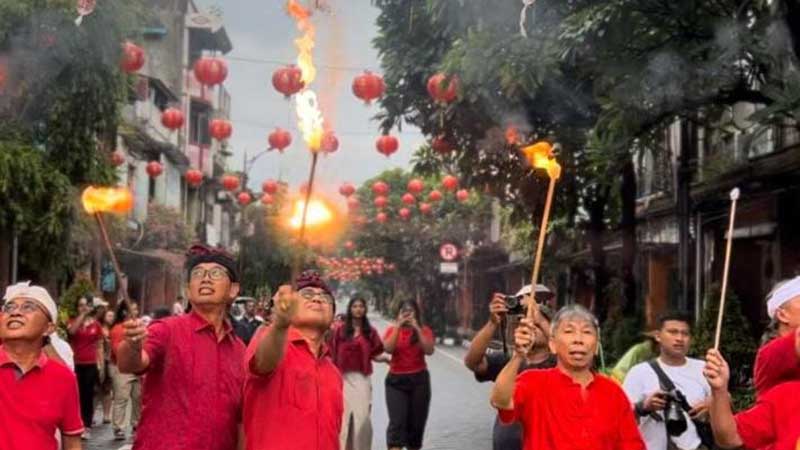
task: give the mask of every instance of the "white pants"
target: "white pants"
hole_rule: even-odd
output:
[[[126,414],[129,402],[131,403],[131,409],[130,426],[136,427],[139,420],[141,409],[141,386],[140,377],[130,374],[124,374],[120,372],[116,365],[110,364],[109,369],[113,383],[112,423],[115,430],[121,430],[125,429],[126,421]]]
[[[372,387],[370,378],[359,372],[348,372],[343,375],[344,413],[340,435],[340,450],[371,450],[373,433],[371,421]]]

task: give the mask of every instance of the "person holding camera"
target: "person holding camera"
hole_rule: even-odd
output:
[[[693,450],[714,445],[706,418],[711,390],[703,374],[704,361],[687,357],[691,342],[691,320],[687,315],[679,313],[667,313],[659,318],[655,338],[659,345],[660,351],[658,358],[633,366],[624,380],[623,387],[634,408],[639,421],[639,428],[649,450],[665,450],[669,448],[677,448],[683,450]]]
[[[474,336],[464,361],[468,369],[473,372],[478,382],[495,381],[501,371],[511,359],[511,356],[502,351],[487,352],[487,349],[498,328],[502,334],[508,331],[501,325],[513,315],[515,320],[524,315],[531,298],[531,285],[526,285],[514,297],[495,293],[489,305],[490,316],[485,326]],[[548,348],[548,343],[551,313],[550,309],[544,305],[540,305],[538,319],[533,326],[534,342],[525,358],[518,369],[518,373],[531,369],[551,368],[555,366],[555,358]],[[493,430],[493,450],[520,450],[522,446],[522,427],[517,423],[510,426],[504,426],[496,419]],[[551,291],[542,285],[537,285],[536,294],[536,301],[545,300]],[[509,327],[509,331],[513,331],[513,327]]]
[[[78,315],[69,321],[67,330],[70,344],[74,352],[75,370],[78,382],[81,412],[84,428],[83,439],[89,439],[94,413],[94,398],[95,388],[99,380],[99,367],[103,360],[103,335],[101,325],[96,319],[97,308],[103,303],[100,299],[95,299],[90,295],[78,298],[77,309]]]

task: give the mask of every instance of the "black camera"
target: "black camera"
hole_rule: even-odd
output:
[[[683,411],[688,411],[691,409],[685,397],[681,391],[675,389],[665,394],[667,404],[664,410],[664,415],[667,431],[670,436],[680,436],[687,430],[688,424]]]
[[[512,315],[522,315],[526,314],[527,310],[526,306],[522,302],[524,296],[521,295],[517,296],[511,295],[507,295],[503,297],[507,310],[507,314]]]

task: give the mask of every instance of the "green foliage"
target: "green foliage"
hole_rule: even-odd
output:
[[[192,228],[186,224],[180,211],[174,209],[167,206],[156,203],[151,203],[148,207],[148,213],[146,221],[144,225],[144,236],[141,243],[143,248],[152,249],[161,249],[182,252],[186,250],[194,239],[194,234]]]
[[[66,324],[69,318],[77,316],[77,306],[79,299],[86,295],[90,295],[94,293],[94,286],[91,281],[85,278],[79,278],[64,292],[59,301],[59,320],[61,324]]]
[[[242,238],[240,251],[241,265],[241,280],[242,294],[257,297],[261,295],[268,296],[281,285],[291,281],[292,252],[277,223],[281,209],[277,206],[266,207],[259,205],[253,205],[244,210],[245,220],[245,228],[250,229],[253,233],[245,233]],[[276,205],[281,203],[281,197],[278,195]]]
[[[642,315],[627,316],[623,315],[623,286],[621,280],[614,278],[607,287],[607,295],[609,299],[609,310],[607,320],[603,323],[602,336],[603,349],[607,366],[612,366],[629,348],[643,339],[644,319]]]

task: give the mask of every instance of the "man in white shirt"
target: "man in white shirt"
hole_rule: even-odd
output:
[[[687,357],[691,341],[691,320],[688,316],[678,313],[668,313],[659,319],[659,326],[655,336],[660,348],[659,356],[655,360],[641,363],[633,367],[628,373],[624,381],[623,388],[634,407],[639,421],[639,428],[648,450],[664,450],[675,448],[683,450],[694,450],[700,448],[702,443],[693,420],[705,420],[708,409],[708,400],[711,393],[710,388],[703,374],[704,361]],[[665,417],[670,403],[674,403],[685,420],[686,426],[685,431],[668,433]],[[667,392],[671,387],[660,380],[656,371],[659,367],[674,386],[673,394],[678,390],[685,398],[690,411],[685,411],[675,397]]]

